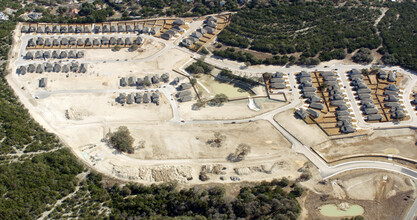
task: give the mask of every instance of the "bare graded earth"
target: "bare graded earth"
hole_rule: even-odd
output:
[[[122,60],[135,60],[148,57],[155,54],[166,46],[162,44],[162,43],[150,40],[151,39],[145,39],[144,44],[140,46],[139,50],[134,51],[130,51],[129,48],[124,48],[119,51],[113,51],[110,49],[93,49],[85,50],[85,55],[84,59],[91,60],[106,60],[110,58],[110,60],[113,56],[117,56],[117,59]]]
[[[329,138],[318,126],[314,125],[309,125],[305,123],[302,119],[295,118],[294,114],[294,110],[288,110],[275,115],[274,120],[276,121],[296,137],[305,145],[310,147],[323,142],[329,140]]]
[[[324,134],[317,125],[308,125],[303,120],[295,118],[292,110],[291,110],[277,114],[274,118],[275,120],[298,138],[302,142],[307,146],[311,147],[329,162],[335,161],[353,156],[372,155],[398,156],[414,160],[417,160],[416,133],[413,129],[403,128],[396,129],[376,130],[371,131],[369,134],[338,139],[336,138],[332,139]]]
[[[413,160],[417,160],[416,133],[413,129],[404,128],[402,129],[374,130],[372,134],[363,136],[348,138],[333,140],[312,147],[329,161],[331,161],[351,156],[367,154],[372,155],[388,155],[399,156]]]
[[[346,202],[350,205],[361,205],[364,209],[363,215],[365,219],[375,220],[390,219],[402,219],[407,212],[413,201],[416,196],[414,183],[410,178],[389,172],[374,170],[357,170],[347,172],[330,179],[324,185],[310,181],[305,184],[312,188],[307,194],[304,203],[308,213],[306,219],[341,219],[341,217],[327,217],[320,214],[319,207],[329,204],[334,204],[340,207],[346,206]]]
[[[75,153],[96,169],[111,176],[123,179],[146,183],[176,180],[180,182],[196,184],[203,183],[198,179],[202,166],[206,166],[210,179],[206,182],[233,182],[230,177],[238,177],[241,181],[262,180],[270,180],[274,178],[280,178],[284,176],[294,180],[300,174],[296,171],[308,161],[302,156],[293,153],[289,142],[267,122],[261,121],[256,123],[221,125],[210,124],[206,125],[186,125],[154,124],[128,125],[135,142],[136,150],[134,154],[121,154],[101,141],[104,134],[109,131],[114,130],[117,126],[104,126],[100,128],[96,126],[88,127],[77,127],[64,129],[61,131],[67,134],[71,131],[72,135],[65,135],[65,141],[74,147]],[[229,154],[234,152],[239,143],[245,143],[251,146],[251,152],[242,162],[229,162],[226,158]],[[206,141],[214,137],[214,132],[220,132],[226,136],[226,140],[220,148],[212,147]],[[96,146],[89,149],[88,145]],[[143,142],[143,149],[139,146]],[[221,175],[225,180],[220,180]],[[72,139],[75,135],[78,139]]]
[[[222,106],[207,106],[202,108],[198,110],[192,110],[192,105],[196,102],[179,103],[179,111],[182,117],[186,120],[217,120],[238,119],[249,118],[272,110],[283,106],[288,103],[269,100],[265,98],[258,98],[254,100],[260,108],[259,112],[248,109],[248,100],[231,101],[223,104]]]
[[[115,101],[118,93],[100,93],[96,94],[75,94],[77,95],[60,94],[52,95],[45,99],[37,99],[38,108],[43,114],[51,116],[50,121],[54,121],[54,124],[65,126],[65,125],[78,124],[86,124],[94,122],[138,122],[161,121],[169,121],[172,117],[172,111],[169,104],[164,96],[161,96],[161,102],[159,106],[157,106],[153,103],[145,104],[144,103],[127,105],[122,106]],[[75,116],[80,114],[80,117],[73,117],[67,114],[68,111],[73,112]]]

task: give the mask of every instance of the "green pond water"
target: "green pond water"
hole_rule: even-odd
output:
[[[337,217],[352,216],[356,216],[361,215],[364,213],[364,209],[361,206],[357,205],[351,205],[349,209],[345,210],[343,210],[339,209],[336,205],[332,204],[327,204],[329,205],[326,205],[319,207],[320,211],[321,214],[325,216],[332,217]]]

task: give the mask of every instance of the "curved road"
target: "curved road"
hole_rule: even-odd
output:
[[[321,177],[325,179],[346,171],[358,169],[377,169],[386,170],[399,173],[417,180],[417,171],[408,168],[397,164],[385,162],[373,161],[355,161],[343,163],[333,166],[329,166],[307,146],[306,146],[299,140],[273,119],[276,114],[296,107],[302,104],[297,89],[292,89],[293,99],[290,104],[260,115],[251,118],[238,120],[220,120],[190,121],[182,122],[178,111],[178,107],[174,99],[172,99],[172,90],[168,88],[166,89],[161,89],[162,93],[167,97],[170,102],[173,112],[173,118],[169,123],[205,124],[218,123],[244,123],[259,120],[267,120],[287,139],[292,143],[292,147],[295,152],[303,154],[308,159],[319,169]],[[410,78],[410,82],[405,91],[405,104],[407,109],[411,115],[411,119],[398,125],[391,123],[387,123],[369,124],[364,121],[354,100],[353,94],[349,87],[345,72],[346,71],[353,68],[364,68],[369,66],[357,66],[352,65],[348,66],[343,66],[337,71],[341,77],[343,83],[346,87],[348,96],[354,109],[355,115],[359,122],[358,125],[364,128],[373,128],[382,127],[391,128],[403,126],[416,126],[417,118],[409,102],[409,95],[414,85],[417,81],[416,76],[411,73],[401,69],[401,72],[407,72]],[[307,68],[297,67],[286,68],[280,67],[275,67],[260,69],[247,69],[243,70],[239,67],[224,62],[220,60],[209,57],[204,61],[221,68],[227,68],[236,71],[254,74],[259,74],[265,72],[270,72],[281,71],[289,73],[290,88],[296,88],[295,78],[292,73],[298,72]],[[196,57],[200,56],[176,45],[181,38],[174,42],[168,42],[151,37],[159,42],[163,42],[165,46],[162,50],[146,58],[132,61],[121,61],[124,62],[137,62],[144,61],[156,58],[166,51],[172,48],[177,48],[191,54]],[[411,219],[417,209],[417,199],[409,211],[406,220]],[[15,64],[18,65],[24,62],[21,57],[25,49],[21,49],[20,57]],[[172,161],[158,160],[153,163],[179,162],[178,160]],[[22,36],[22,42],[27,42],[30,35]],[[71,91],[74,92],[115,92],[113,91]],[[82,125],[73,125],[76,126],[87,126],[99,123],[91,123]],[[39,93],[43,98],[51,94]],[[70,91],[56,91],[56,93],[72,92]],[[395,67],[385,68],[388,69],[400,69]],[[119,122],[106,122],[106,124],[117,123]],[[187,32],[191,32],[195,27],[194,26]],[[90,62],[104,62],[102,61],[87,61]],[[268,155],[269,158],[275,155]],[[14,88],[18,90],[18,86]],[[26,107],[32,108],[30,105]],[[48,123],[51,127],[55,127]],[[124,157],[122,160],[128,159]]]

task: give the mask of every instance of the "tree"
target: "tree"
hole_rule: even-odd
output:
[[[214,98],[210,100],[209,104],[215,106],[213,105],[219,106],[223,105],[223,103],[228,101],[228,97],[225,94],[221,93],[220,94],[216,94]]]
[[[367,48],[360,48],[355,54],[352,58],[353,61],[357,63],[364,64],[368,64],[372,62],[373,60],[372,53],[371,55],[371,50]]]
[[[322,92],[327,88],[328,88],[328,84],[324,82],[323,84],[322,82],[318,88],[319,91]]]
[[[113,51],[120,51],[121,49],[122,48],[118,45],[116,45],[113,49]]]
[[[144,86],[150,86],[151,84],[150,80],[149,79],[145,77],[142,83]]]
[[[87,16],[91,14],[95,10],[95,6],[94,5],[87,2],[85,2],[81,5],[80,10],[78,14],[81,16]]]
[[[366,76],[368,76],[370,72],[369,70],[364,68],[365,69],[361,69],[361,73]]]
[[[120,151],[130,153],[128,154],[134,153],[133,143],[134,141],[133,137],[130,134],[130,132],[126,126],[121,126],[114,132],[109,134],[109,141],[110,145]]]
[[[235,151],[235,152],[230,154],[227,159],[232,162],[237,162],[242,161],[245,157],[245,156],[251,152],[251,147],[249,145],[242,143],[240,144],[239,144]]]
[[[191,77],[190,82],[193,87],[197,82],[198,81],[194,78],[192,78]]]
[[[301,188],[298,184],[294,184],[294,185],[293,189],[290,193],[296,197],[300,197],[302,195],[303,191],[304,191],[302,187]]]
[[[68,8],[67,7],[59,6],[57,10],[57,13],[62,14],[66,13],[68,10]]]
[[[201,53],[205,55],[209,54],[209,52],[205,47],[201,47],[203,48],[200,50]]]
[[[133,52],[134,51],[135,51],[139,48],[138,45],[134,44],[129,48],[129,51]]]
[[[316,65],[320,64],[320,60],[317,58],[311,58],[310,61],[310,65]]]
[[[226,136],[220,133],[220,132],[215,132],[214,134],[214,138],[212,139],[210,139],[207,141],[207,145],[208,143],[211,147],[215,147],[217,148],[221,147],[225,140],[226,140]]]

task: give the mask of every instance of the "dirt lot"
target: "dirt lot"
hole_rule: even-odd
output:
[[[159,106],[152,103],[146,104],[133,104],[121,106],[115,100],[119,93],[100,93],[96,94],[59,94],[53,95],[45,99],[37,99],[38,106],[37,107],[42,114],[47,117],[57,125],[80,124],[106,121],[107,122],[122,122],[124,121],[131,122],[168,121],[172,118],[172,111],[170,105],[164,96],[161,94],[161,101]],[[69,118],[65,113],[70,113]]]
[[[323,142],[329,140],[329,138],[317,125],[313,124],[307,124],[301,119],[295,118],[294,114],[294,110],[289,110],[275,115],[274,119],[291,133],[298,138],[301,142],[307,146],[313,146]]]
[[[348,203],[351,205],[359,205],[363,207],[364,211],[363,215],[365,219],[377,220],[386,219],[403,219],[400,217],[406,214],[415,197],[415,185],[408,177],[384,171],[368,170],[359,170],[355,171],[350,171],[337,176],[329,180],[324,184],[308,182],[312,190],[307,193],[305,200],[305,206],[308,212],[306,219],[339,219],[342,217],[326,217],[321,214],[318,208],[324,205],[331,204],[339,205],[343,203]]]
[[[376,130],[370,135],[329,141],[312,147],[328,160],[330,161],[348,156],[363,154],[379,154],[388,155],[386,154],[396,155],[416,160],[417,158],[417,147],[415,146],[416,140],[416,131],[409,129],[392,129],[388,130]]]
[[[159,42],[148,39],[147,38],[137,51],[134,51],[130,52],[128,48],[124,48],[119,51],[113,51],[110,49],[102,49],[84,50],[85,54],[85,58],[83,59],[93,60],[108,59],[112,57],[116,57],[121,60],[134,60],[142,58],[148,57],[154,54],[165,47],[165,45]]]
[[[132,74],[147,74],[154,73],[159,74],[170,71],[172,70],[174,66],[177,66],[182,63],[189,59],[189,55],[177,49],[170,49],[155,59],[147,60],[143,60],[140,62],[116,63],[118,62],[106,63],[101,63],[92,67],[91,70],[102,75],[112,75],[119,74],[117,75]]]
[[[267,122],[262,121],[254,123],[222,125],[175,125],[159,123],[155,123],[128,126],[135,140],[136,151],[133,155],[121,154],[101,141],[104,134],[110,130],[114,130],[121,124],[94,125],[63,128],[60,132],[65,141],[72,146],[76,154],[90,165],[95,167],[99,171],[111,176],[143,183],[147,183],[176,180],[183,183],[199,184],[204,183],[198,179],[202,166],[206,166],[210,182],[233,182],[230,177],[238,177],[241,181],[268,180],[285,176],[291,179],[297,178],[300,174],[297,170],[307,161],[303,156],[293,153],[289,143]],[[242,162],[229,162],[226,158],[229,154],[234,152],[239,143],[245,143],[251,146],[251,152]],[[217,130],[226,136],[226,140],[221,148],[214,148],[207,144],[208,140],[213,138]],[[143,141],[144,148],[137,147]],[[91,148],[85,147],[89,145],[97,145]],[[77,135],[77,139],[71,138]]]
[[[186,120],[212,120],[219,119],[217,120],[230,119],[239,119],[251,117],[270,111],[273,109],[278,108],[286,104],[287,103],[281,102],[268,100],[265,98],[258,98],[254,100],[259,107],[260,107],[260,111],[254,111],[249,109],[248,104],[248,100],[233,101],[226,103],[222,106],[219,107],[215,106],[207,106],[198,110],[192,110],[192,105],[196,102],[188,102],[179,104],[180,108],[179,109],[181,117]]]

